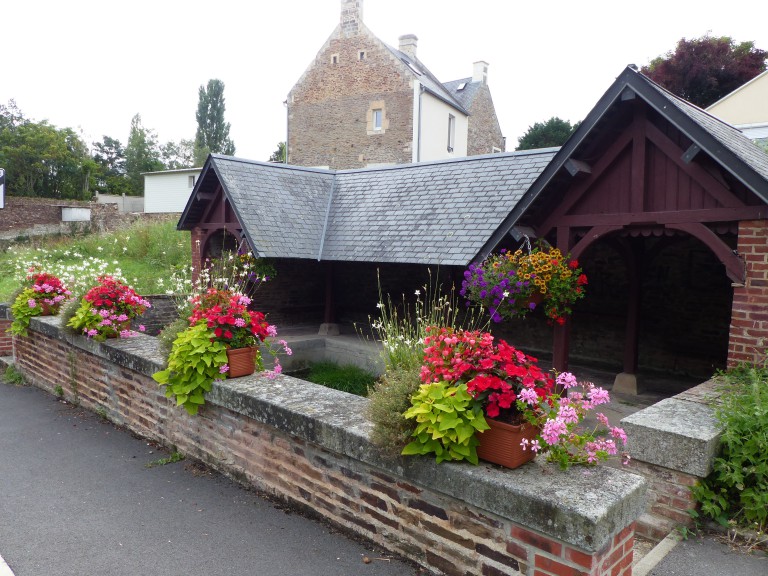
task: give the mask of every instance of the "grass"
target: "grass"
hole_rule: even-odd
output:
[[[82,280],[87,283],[98,273],[109,273],[121,276],[141,294],[165,293],[174,286],[168,286],[172,270],[190,267],[191,259],[190,233],[176,231],[175,221],[138,222],[122,230],[100,234],[88,234],[77,237],[54,236],[50,237],[37,237],[14,243],[0,250],[0,302],[7,301],[23,281],[28,266],[36,262],[44,265],[46,270],[63,278],[70,276],[73,282]]]
[[[16,386],[20,386],[24,385],[24,378],[20,371],[12,365],[8,365],[3,375],[3,381]]]
[[[296,375],[305,380],[337,390],[361,396],[366,396],[370,387],[374,384],[377,378],[374,374],[354,365],[340,365],[334,362],[326,361],[311,364],[306,372]]]
[[[181,461],[185,459],[184,455],[177,451],[173,451],[169,457],[163,458],[158,459],[151,461],[144,466],[147,468],[153,468],[153,467],[166,465],[174,463]]]

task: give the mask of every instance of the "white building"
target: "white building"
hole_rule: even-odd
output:
[[[143,173],[144,179],[144,212],[149,213],[181,213],[185,206],[201,172],[201,168],[182,169]]]

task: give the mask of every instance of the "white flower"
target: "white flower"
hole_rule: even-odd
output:
[[[417,296],[421,295],[420,294],[420,290],[415,290],[414,294]]]

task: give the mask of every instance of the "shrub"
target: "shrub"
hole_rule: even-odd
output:
[[[701,505],[701,513],[726,526],[730,521],[764,531],[768,522],[768,369],[751,366],[742,366],[732,371],[721,375],[727,386],[716,414],[723,427],[719,456],[714,463],[714,470],[707,478],[692,489],[694,497]]]
[[[395,368],[388,371],[379,378],[369,396],[370,401],[368,415],[374,426],[371,436],[371,441],[381,449],[385,455],[392,457],[399,456],[403,448],[409,441],[415,426],[414,422],[404,418],[403,414],[411,405],[410,399],[418,390],[420,385],[419,370],[408,370]]]

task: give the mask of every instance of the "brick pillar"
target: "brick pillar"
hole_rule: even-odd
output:
[[[766,357],[766,346],[768,346],[768,220],[740,221],[738,236],[738,253],[744,259],[746,267],[746,278],[744,286],[735,286],[734,291],[729,335],[728,366],[734,366],[742,362],[761,363]]]

